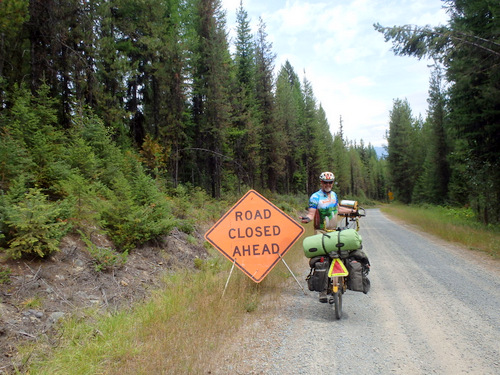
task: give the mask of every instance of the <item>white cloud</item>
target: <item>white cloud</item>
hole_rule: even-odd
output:
[[[279,24],[279,32],[285,35],[295,35],[300,34],[306,31],[311,32],[314,28],[314,18],[318,11],[318,7],[307,2],[301,3],[296,1],[291,5],[287,1],[286,7],[281,9],[274,15],[275,19]]]
[[[415,115],[420,113],[425,117],[428,86],[430,71],[425,62],[409,57],[397,57],[390,51],[391,43],[385,43],[383,35],[374,30],[373,24],[378,22],[384,26],[411,24],[424,25],[445,24],[447,17],[441,0],[284,0],[246,0],[242,4],[255,26],[260,15],[266,24],[269,41],[273,43],[273,51],[277,54],[276,65],[278,70],[288,59],[301,79],[304,71],[313,88],[316,97],[325,110],[333,132],[338,132],[339,117],[343,118],[345,135],[351,140],[363,140],[376,146],[385,144],[384,138],[394,98],[408,99]],[[223,0],[223,5],[228,11],[228,27],[234,26],[236,10],[240,5],[240,0]]]
[[[374,86],[375,84],[374,80],[372,78],[364,76],[357,76],[350,80],[350,84],[351,84],[360,88],[365,87]]]

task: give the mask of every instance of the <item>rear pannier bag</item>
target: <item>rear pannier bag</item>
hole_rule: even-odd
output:
[[[354,229],[346,229],[338,231],[330,232],[325,234],[321,233],[304,238],[303,243],[304,255],[308,258],[324,255],[334,252],[343,257],[349,256],[349,252],[362,248],[362,239],[358,232]]]
[[[363,291],[363,267],[361,263],[357,261],[353,260],[347,262],[348,277],[347,278],[347,289],[354,291]]]
[[[329,266],[329,262],[327,258],[321,257],[317,257],[311,259],[309,263],[311,267],[310,272],[306,279],[308,286],[309,291],[315,291],[320,292],[327,288],[327,283],[328,274]]]
[[[369,268],[365,265],[357,260],[350,258],[347,262],[346,266],[348,271],[347,282],[347,287],[349,290],[362,292],[367,294],[370,288],[370,282],[367,276],[368,276]]]

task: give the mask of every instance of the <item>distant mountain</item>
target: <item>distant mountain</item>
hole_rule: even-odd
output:
[[[387,152],[385,148],[386,147],[374,147],[374,148],[376,152],[377,156],[379,159],[387,157]]]

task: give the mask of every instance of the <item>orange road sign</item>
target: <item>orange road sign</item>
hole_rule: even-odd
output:
[[[209,242],[256,283],[261,282],[277,263],[300,237],[305,230],[302,226],[257,192],[250,189],[205,235],[205,239]]]
[[[341,260],[337,258],[335,258],[332,263],[329,270],[328,276],[330,277],[343,276],[347,276],[348,272],[345,266]]]

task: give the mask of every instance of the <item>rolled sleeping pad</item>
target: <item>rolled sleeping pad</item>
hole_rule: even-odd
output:
[[[304,238],[303,243],[304,255],[309,258],[328,254],[332,252],[337,252],[341,257],[348,256],[349,251],[353,251],[362,248],[362,239],[358,232],[354,229],[346,229],[339,231],[329,232],[325,234],[321,233]]]
[[[358,208],[358,202],[353,200],[341,200],[340,203],[340,205],[346,207],[351,208],[355,210],[359,209]]]

